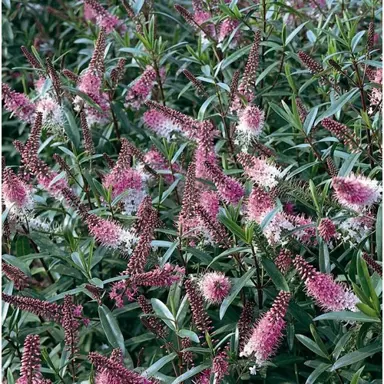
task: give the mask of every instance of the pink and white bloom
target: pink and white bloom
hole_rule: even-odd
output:
[[[328,243],[333,239],[338,238],[339,236],[336,230],[336,227],[334,223],[328,218],[322,218],[319,224],[317,229],[318,229],[319,234],[324,241]]]
[[[335,282],[332,275],[318,272],[313,266],[308,263],[300,256],[296,256],[293,263],[300,277],[304,282],[308,296],[314,298],[318,306],[319,306],[326,311],[339,311],[348,310],[355,311],[358,299],[350,289],[344,284]]]
[[[162,113],[154,109],[149,109],[151,110],[145,112],[143,116],[143,120],[145,125],[160,136],[165,138],[170,141],[174,133],[182,131],[181,125],[177,124],[171,119],[166,116]]]
[[[94,215],[88,215],[86,221],[90,234],[102,245],[109,248],[114,249],[121,249],[130,253],[132,252],[132,246],[137,242],[137,238],[134,234],[123,228],[117,223],[110,220],[101,218]]]
[[[261,133],[263,129],[264,125],[264,112],[255,106],[248,106],[239,112],[239,122],[236,128],[236,133],[240,143],[246,144],[250,144],[252,140],[257,138]]]
[[[143,105],[145,101],[149,99],[153,88],[157,79],[157,75],[155,69],[148,65],[142,75],[137,78],[134,83],[129,89],[126,96],[126,106],[130,106],[134,109],[139,109]],[[162,79],[165,77],[165,69],[160,69],[160,75]]]
[[[256,367],[250,372],[255,374],[255,368],[263,366],[268,359],[274,354],[283,335],[283,331],[286,325],[284,318],[287,310],[290,298],[290,293],[288,292],[280,291],[277,297],[274,301],[271,309],[262,316],[255,326],[252,334],[244,349],[240,354],[240,356],[252,356],[255,360]]]
[[[255,183],[260,186],[268,188],[272,188],[278,184],[278,181],[281,176],[281,170],[269,162],[262,158],[257,158],[253,156],[243,153],[238,156],[238,160],[242,165],[244,169],[244,173]]]
[[[2,84],[2,97],[4,104],[6,110],[13,113],[19,119],[28,123],[32,123],[34,121],[35,111],[35,105],[29,100],[27,96],[22,93],[17,92],[13,90],[6,84]]]
[[[9,167],[3,170],[2,190],[2,194],[5,206],[11,210],[11,214],[18,215],[30,211],[33,207],[33,199],[32,192],[31,188],[20,179]]]
[[[52,97],[48,96],[39,100],[36,104],[36,112],[41,112],[43,116],[43,125],[53,133],[55,134],[64,135],[64,124],[65,118],[63,109]]]
[[[241,23],[237,20],[231,19],[232,18],[227,18],[220,24],[218,40],[219,42],[223,42],[225,39],[230,37],[231,35],[240,24]],[[241,39],[241,34],[240,29],[237,29],[237,30],[231,41],[230,46],[232,48],[236,47],[239,43]]]
[[[204,274],[199,282],[199,286],[204,299],[212,303],[221,303],[228,295],[230,291],[231,287],[231,283],[228,277],[227,277],[222,273],[214,272]]]
[[[336,197],[339,202],[346,207],[358,211],[371,206],[380,200],[382,191],[378,181],[370,179],[364,176],[352,174],[346,177],[334,177],[332,180],[332,185],[335,190]]]

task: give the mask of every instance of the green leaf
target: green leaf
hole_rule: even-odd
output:
[[[325,358],[325,359],[329,360],[329,356],[322,351],[321,349],[314,341],[307,337],[303,335],[299,334],[297,334],[296,337],[301,343],[313,352],[318,355]]]
[[[98,311],[101,324],[107,339],[113,348],[120,348],[125,355],[125,348],[124,339],[118,323],[113,315],[109,309],[104,305],[98,307]]]
[[[354,52],[355,52],[357,46],[359,42],[366,32],[367,31],[363,31],[365,30],[358,32],[353,38],[351,42],[351,51]]]
[[[338,173],[338,176],[345,177],[349,175],[349,174],[352,170],[355,164],[358,160],[361,153],[352,153],[354,154],[350,154],[346,160],[344,162]]]
[[[175,319],[173,315],[165,304],[158,299],[152,297],[151,302],[151,303],[155,312],[168,327],[174,331],[176,331],[175,323]]]
[[[329,273],[331,272],[331,268],[328,248],[327,243],[320,239],[319,246],[319,261],[320,271],[324,273]]]
[[[216,94],[215,94],[206,99],[205,101],[200,108],[199,112],[198,113],[198,118],[199,120],[203,120],[205,116],[206,111],[208,107],[215,98],[217,97]]]
[[[370,317],[360,312],[339,311],[341,312],[331,312],[320,315],[313,319],[314,321],[327,320],[347,321],[370,322],[380,322],[380,320]]]
[[[366,366],[364,366],[360,368],[353,376],[351,380],[350,384],[359,384],[359,380],[363,371],[364,371],[365,367]]]
[[[276,289],[285,291],[289,292],[289,288],[287,283],[284,277],[275,264],[272,260],[264,257],[261,257],[261,262],[266,271],[276,287]]]
[[[306,384],[311,384],[315,383],[322,373],[323,373],[333,366],[330,364],[324,363],[320,363],[317,367],[310,375],[307,379],[305,383]]]
[[[293,39],[301,30],[309,21],[306,21],[306,22],[300,25],[294,30],[293,30],[287,38],[284,45],[288,45]]]
[[[178,354],[174,352],[169,355],[163,357],[157,361],[148,368],[141,373],[141,375],[148,378],[153,376],[156,373],[164,366],[168,363],[172,361],[177,355]]]
[[[247,242],[247,238],[246,238],[244,230],[239,225],[229,218],[227,217],[223,214],[219,214],[218,218],[220,222],[226,226],[230,231],[233,234],[237,237],[245,242]]]
[[[177,384],[181,383],[190,378],[193,377],[204,370],[211,367],[213,365],[210,363],[204,363],[206,364],[201,364],[197,366],[192,368],[180,376],[175,380],[170,384]]]
[[[219,313],[220,321],[224,316],[229,306],[236,297],[238,294],[248,281],[253,275],[256,269],[256,268],[253,267],[244,274],[233,286],[230,292],[230,293],[224,300],[220,307],[220,311]]]
[[[223,70],[228,66],[249,52],[251,48],[251,44],[247,46],[237,50],[232,54],[226,58],[226,59],[221,62],[221,70]]]
[[[66,108],[64,108],[64,113],[66,117],[66,121],[64,124],[64,128],[68,137],[77,149],[80,145],[80,130],[73,115],[71,111]]]
[[[189,330],[183,329],[178,332],[178,335],[183,338],[188,338],[192,341],[197,342],[195,343],[200,343],[200,341],[198,335],[194,332]]]
[[[345,355],[335,362],[335,363],[332,367],[331,371],[334,371],[342,367],[351,365],[355,363],[365,359],[377,353],[382,351],[382,346],[381,342],[375,342],[365,347]]]
[[[306,117],[306,118],[303,124],[303,129],[307,136],[310,133],[313,127],[318,111],[319,107],[315,106],[317,107],[312,108]]]
[[[331,107],[326,110],[316,121],[315,124],[316,126],[322,120],[335,114],[342,109],[344,105],[350,101],[356,94],[359,90],[355,88],[339,97],[335,103],[331,105]]]
[[[160,264],[160,266],[164,266],[172,255],[175,250],[177,247],[179,243],[179,241],[175,241],[168,249],[161,259]]]

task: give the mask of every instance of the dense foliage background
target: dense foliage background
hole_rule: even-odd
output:
[[[52,383],[136,383],[147,382],[182,383],[237,382],[290,383],[381,383],[381,290],[382,227],[380,194],[382,153],[381,116],[382,97],[381,2],[374,0],[249,1],[197,0],[192,2],[140,1],[29,1],[3,0],[3,85],[3,144],[3,293],[2,374],[6,383]]]

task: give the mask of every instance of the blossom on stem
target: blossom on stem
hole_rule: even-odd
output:
[[[333,120],[329,118],[326,118],[321,121],[322,126],[329,131],[345,144],[351,148],[352,148],[357,145],[356,144],[355,136],[352,130],[345,125]]]
[[[244,172],[252,181],[260,186],[265,187],[272,188],[278,184],[278,180],[281,176],[281,171],[273,165],[268,162],[262,158],[257,158],[248,154],[244,153],[240,153],[237,158],[238,162],[243,166]]]
[[[159,111],[154,109],[149,109],[151,110],[145,112],[143,116],[143,120],[145,125],[160,136],[166,138],[168,142],[171,140],[172,136],[175,132],[181,132],[181,125],[168,117]]]
[[[48,320],[52,320],[60,324],[62,319],[62,306],[55,303],[27,297],[18,296],[10,295],[3,293],[2,296],[2,300],[23,311],[27,311],[42,317]]]
[[[280,271],[281,273],[286,274],[290,268],[292,264],[292,253],[287,249],[282,248],[274,262],[276,266]]]
[[[117,384],[117,382],[121,384],[150,384],[151,381],[141,376],[137,373],[129,370],[124,367],[121,363],[116,361],[116,359],[108,358],[96,352],[89,352],[88,358],[93,365],[95,365],[97,372],[103,372],[108,373],[109,377],[115,379]],[[108,380],[108,384],[112,383]]]
[[[324,311],[331,311],[356,310],[355,307],[358,300],[352,291],[343,284],[335,282],[332,275],[318,272],[313,266],[308,263],[300,256],[297,256],[293,261],[294,266],[305,285],[308,296],[314,298],[318,306],[320,306]]]
[[[5,109],[12,113],[21,120],[29,123],[33,123],[36,108],[34,104],[22,93],[17,92],[11,89],[7,84],[2,84],[2,97],[4,104]]]
[[[100,28],[105,28],[106,33],[110,33],[112,30],[117,28],[121,22],[117,17],[111,14],[102,7],[97,0],[84,0],[84,16],[86,20],[90,20],[95,19]]]
[[[148,329],[152,332],[159,338],[165,338],[168,333],[168,329],[165,327],[163,322],[153,316],[148,316],[144,317],[141,317],[141,320]],[[138,303],[144,314],[149,315],[154,315],[153,307],[146,299],[143,295],[140,295],[137,300]]]
[[[366,253],[363,253],[362,257],[366,262],[370,268],[380,276],[382,277],[382,266],[376,262],[373,258]]]
[[[212,372],[213,374],[214,372],[216,381],[214,382],[220,383],[224,377],[224,376],[228,375],[229,367],[228,356],[227,352],[228,348],[226,348],[221,351],[217,353],[212,362]]]
[[[188,298],[190,303],[193,321],[197,329],[203,332],[209,332],[212,328],[211,324],[212,322],[204,308],[204,302],[202,294],[200,293],[197,285],[194,281],[190,280],[186,280],[184,284]]]
[[[108,369],[104,369],[106,370],[100,370],[97,374],[95,384],[120,384],[121,382],[119,378],[110,373]],[[121,350],[117,348],[113,350],[110,356],[110,360],[114,362],[123,366],[123,356]]]
[[[157,74],[154,68],[148,65],[142,75],[137,78],[134,83],[129,89],[126,96],[126,106],[130,106],[134,109],[139,109],[150,96],[155,83],[157,79]],[[162,78],[165,76],[165,72],[162,68],[160,71],[160,75]]]
[[[264,126],[264,112],[256,106],[248,106],[239,112],[239,122],[236,128],[236,133],[239,140],[242,143],[249,145],[253,139],[256,139],[261,133]]]
[[[242,351],[250,336],[252,332],[252,325],[254,317],[254,309],[255,305],[252,301],[247,301],[244,306],[238,322],[237,326],[239,330],[239,350]]]
[[[28,212],[33,208],[33,198],[31,188],[26,184],[13,172],[11,168],[3,168],[2,185],[2,195],[4,203],[7,208],[14,208],[15,215]]]
[[[335,190],[336,197],[340,204],[347,207],[358,211],[371,206],[380,200],[381,198],[382,189],[377,180],[370,179],[362,175],[357,175],[351,174],[346,177],[334,177],[332,180],[332,185]]]
[[[243,186],[235,179],[224,174],[222,170],[216,165],[214,165],[206,161],[204,165],[207,169],[207,172],[210,178],[216,186],[218,193],[221,199],[227,204],[238,204],[240,200],[244,197],[245,192]]]
[[[51,384],[51,380],[44,379],[40,371],[41,367],[40,362],[40,339],[38,335],[28,334],[24,342],[24,350],[22,355],[20,372],[21,374],[20,378],[16,382],[16,384]]]
[[[203,275],[199,281],[199,286],[202,294],[205,300],[212,303],[218,304],[222,302],[228,295],[230,291],[231,287],[231,283],[228,277],[226,277],[223,273],[215,272],[211,272]]]
[[[283,331],[286,325],[284,319],[288,306],[290,298],[290,293],[281,290],[273,303],[272,308],[262,316],[260,320],[256,323],[251,336],[240,355],[241,356],[251,356],[255,358],[256,367],[262,366],[273,354],[276,350],[281,339]]]
[[[13,281],[15,286],[17,290],[22,290],[28,287],[29,285],[29,280],[28,276],[23,273],[20,269],[14,266],[4,262],[2,264],[2,270],[3,272],[9,280]]]
[[[337,233],[335,224],[328,218],[322,218],[317,228],[320,236],[324,239],[324,241],[328,243],[333,239],[338,237],[338,233]]]
[[[79,312],[73,302],[72,296],[66,295],[64,298],[62,313],[63,313],[62,321],[62,325],[64,329],[64,338],[66,346],[69,352],[69,359],[74,359],[78,351],[77,342],[78,344],[79,331],[80,325],[79,320],[75,318],[76,314],[79,318],[81,315],[81,307]]]
[[[218,42],[222,42],[228,37],[237,29],[237,30],[231,41],[230,46],[231,48],[235,48],[239,43],[241,39],[241,32],[239,28],[240,24],[241,23],[237,20],[231,19],[232,18],[227,18],[220,24],[219,31]]]

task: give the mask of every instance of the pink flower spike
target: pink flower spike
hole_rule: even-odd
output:
[[[110,220],[100,218],[94,215],[89,215],[86,220],[91,235],[95,237],[96,240],[104,246],[114,249],[117,249],[121,242],[121,238],[123,230],[119,225]]]
[[[31,190],[10,168],[3,169],[3,178],[2,191],[4,202],[7,207],[11,207],[13,204],[18,211],[27,211],[33,208],[33,200]]]
[[[203,296],[205,300],[214,303],[218,304],[222,302],[228,295],[230,291],[231,287],[231,283],[228,277],[227,277],[222,273],[216,272],[212,272],[204,275],[199,282],[199,286]]]
[[[175,122],[159,111],[154,109],[149,109],[151,110],[145,112],[143,116],[143,120],[145,125],[160,136],[166,138],[168,142],[172,138],[173,133],[181,131],[181,125]]]
[[[239,113],[239,122],[236,128],[236,132],[240,142],[246,144],[250,144],[251,141],[256,138],[260,135],[263,129],[264,123],[264,112],[255,106],[248,106]]]
[[[272,308],[262,316],[255,326],[252,334],[244,349],[240,354],[240,356],[253,356],[257,367],[262,366],[275,352],[282,337],[286,323],[284,319],[288,306],[290,298],[290,293],[281,290],[273,303]]]
[[[132,87],[130,87],[127,93],[126,100],[126,106],[130,106],[134,109],[139,109],[146,100],[149,99],[157,77],[156,72],[151,66],[147,66],[145,70],[141,76],[137,78]]]
[[[12,113],[21,120],[31,124],[34,120],[35,110],[34,104],[30,101],[26,95],[17,92],[13,90],[6,84],[2,84],[2,97],[4,104],[5,109]]]
[[[319,224],[318,229],[319,235],[323,238],[325,242],[329,243],[333,238],[337,238],[338,236],[335,225],[334,224],[329,218],[322,218]]]
[[[357,211],[361,210],[365,207],[369,207],[380,200],[381,198],[382,189],[377,180],[373,180],[361,175],[350,174],[352,175],[345,177],[334,177],[332,180],[332,185],[335,190],[336,197],[340,204]]]
[[[317,304],[326,311],[339,311],[348,310],[355,311],[358,300],[352,291],[343,284],[335,282],[332,275],[318,272],[315,268],[308,263],[300,256],[296,256],[293,263],[300,277],[304,282],[308,295],[314,298]]]
[[[238,181],[231,177],[225,175],[221,169],[217,165],[213,165],[209,162],[205,162],[205,166],[208,174],[211,179],[215,185],[218,191],[220,198],[227,204],[238,204],[240,200],[244,197],[245,192],[243,187]]]

